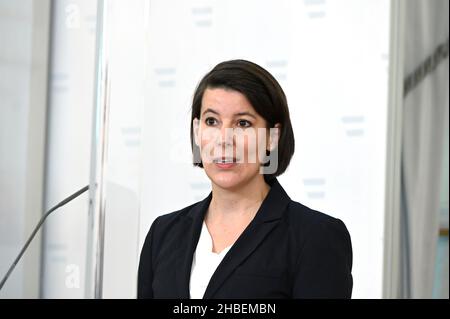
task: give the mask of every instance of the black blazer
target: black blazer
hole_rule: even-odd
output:
[[[291,200],[277,180],[270,181],[271,189],[261,205],[255,217],[224,257],[211,278],[203,298],[350,298],[352,290],[352,250],[350,236],[343,222]],[[212,197],[212,192],[204,200],[178,211],[158,217],[153,223],[147,236],[141,252],[138,276],[138,298],[190,298],[189,285],[192,260],[200,234],[204,217]]]

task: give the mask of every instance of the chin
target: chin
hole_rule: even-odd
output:
[[[209,169],[207,168],[205,171],[212,183],[213,183],[221,188],[231,190],[236,189],[249,182],[252,178],[252,174],[246,174],[250,172],[243,172],[243,170],[228,171],[224,171],[218,170],[213,167]]]
[[[233,190],[234,189],[239,188],[240,184],[241,186],[243,181],[241,178],[229,178],[220,176],[216,176],[210,179],[216,185],[223,189]]]

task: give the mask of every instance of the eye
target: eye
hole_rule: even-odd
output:
[[[246,120],[239,120],[238,123],[239,126],[241,127],[248,128],[246,127],[251,127],[252,125],[252,123],[250,121]]]
[[[215,118],[209,117],[205,119],[205,124],[208,126],[212,126],[216,124],[217,122],[217,120]]]

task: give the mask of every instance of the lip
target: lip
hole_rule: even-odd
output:
[[[216,166],[217,167],[221,169],[230,169],[236,166],[237,162],[236,158],[232,157],[221,157],[219,158],[215,158],[213,161]],[[224,163],[222,162],[227,161]]]
[[[230,169],[237,165],[237,163],[233,162],[231,163],[215,163],[216,166],[221,169]]]

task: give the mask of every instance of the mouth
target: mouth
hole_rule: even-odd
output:
[[[237,161],[236,158],[230,158],[232,157],[226,158],[228,157],[224,157],[220,158],[217,158],[213,160],[213,162],[216,166],[217,167],[221,169],[228,169],[232,168],[237,165]]]
[[[218,164],[226,164],[237,163],[237,159],[236,158],[228,157],[220,157],[222,158],[217,158],[213,159],[213,163]]]

